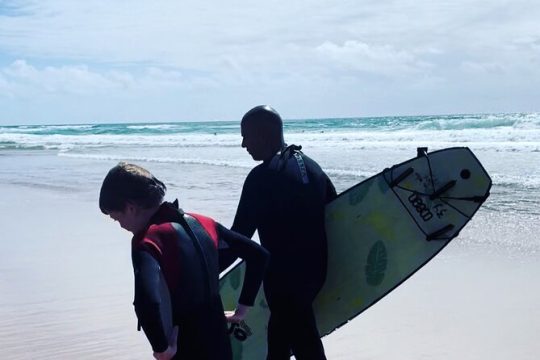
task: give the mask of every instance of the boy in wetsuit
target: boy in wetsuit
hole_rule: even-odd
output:
[[[251,240],[222,226],[206,216],[184,213],[176,203],[163,202],[166,186],[145,169],[133,164],[120,163],[109,171],[102,184],[99,201],[101,211],[120,223],[121,227],[132,233],[132,256],[135,279],[135,312],[158,360],[187,359],[230,360],[232,356],[226,321],[238,322],[242,320],[253,303],[261,283],[268,258],[268,252]],[[242,290],[235,313],[225,316],[219,293],[218,245],[223,240],[230,250],[245,260],[247,267]],[[167,285],[171,305],[173,330],[168,334],[164,321],[163,294],[160,290],[160,275]]]
[[[264,289],[271,313],[268,328],[268,360],[289,359],[292,351],[297,360],[315,360],[326,359],[312,308],[313,301],[326,279],[327,249],[324,212],[326,204],[337,196],[333,184],[316,162],[300,152],[301,146],[288,146],[284,143],[282,121],[278,113],[270,106],[257,106],[245,114],[241,123],[242,145],[256,161],[264,161],[250,172],[245,181],[232,230],[251,237],[257,229],[261,243],[271,254],[270,262],[264,280]]]

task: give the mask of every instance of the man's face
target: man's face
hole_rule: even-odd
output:
[[[247,152],[251,155],[254,160],[258,161],[265,160],[269,158],[273,155],[274,150],[269,142],[269,138],[268,134],[265,134],[263,129],[260,125],[255,122],[251,121],[246,121],[241,123],[241,134],[243,138],[242,143],[242,147],[246,148]]]

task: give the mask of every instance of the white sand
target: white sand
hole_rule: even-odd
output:
[[[458,256],[451,243],[445,251],[452,254],[451,258],[441,254],[400,287],[356,319],[325,339],[325,344],[330,359],[460,359],[464,360],[483,359],[538,359],[540,348],[537,338],[540,333],[540,295],[536,278],[540,271],[540,263],[529,259],[522,261],[491,255]]]
[[[132,308],[132,275],[130,255],[130,236],[109,219],[100,213],[96,203],[78,200],[79,194],[44,191],[26,187],[2,186],[0,193],[0,211],[4,236],[0,256],[0,347],[4,351],[0,358],[21,359],[103,359],[107,358],[130,359],[149,359],[151,355],[142,335],[136,332],[136,323]]]
[[[44,190],[25,186],[2,185],[0,192],[0,210],[3,233],[0,260],[0,347],[3,351],[1,358],[18,359],[151,359],[151,353],[143,334],[135,331],[136,322],[132,307],[132,280],[129,243],[130,234],[120,229],[117,224],[100,213],[93,194]],[[480,213],[458,238],[437,257],[402,286],[353,321],[324,339],[329,359],[461,359],[537,360],[540,349],[537,337],[540,332],[540,294],[537,277],[540,273],[539,254],[527,248],[514,250],[498,246],[497,236],[535,236],[540,228],[533,217],[512,230],[503,218],[499,219]]]

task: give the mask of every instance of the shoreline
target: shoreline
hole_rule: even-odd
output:
[[[82,168],[83,161],[58,157],[52,152],[38,159],[28,153],[28,162],[12,163],[3,170],[0,189],[0,214],[6,237],[0,259],[0,345],[13,359],[77,357],[87,359],[101,359],[112,356],[121,360],[150,358],[151,352],[142,333],[136,331],[136,321],[132,306],[132,274],[129,246],[130,235],[99,211],[97,200],[100,182],[111,164],[95,161]],[[498,211],[484,206],[463,230],[444,250],[397,289],[347,324],[323,339],[329,359],[441,359],[536,359],[540,348],[535,337],[540,329],[540,291],[534,285],[535,276],[540,273],[540,223],[536,214]],[[244,174],[229,172],[204,181],[214,170],[194,166],[168,170],[166,164],[151,164],[164,173],[163,179],[172,183],[167,199],[178,193],[186,209],[209,213],[228,227],[239,195],[226,187],[243,179]],[[73,192],[60,186],[47,189],[48,182],[54,185],[55,172],[42,178],[37,175],[58,164],[67,172],[67,182],[73,180]],[[5,181],[19,178],[17,174],[35,179],[33,184],[14,184]],[[227,181],[219,193],[208,193],[215,184]],[[200,180],[198,188],[190,186]],[[29,174],[23,172],[33,165]],[[10,155],[0,158],[8,161]]]

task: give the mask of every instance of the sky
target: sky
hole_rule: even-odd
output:
[[[314,0],[218,1],[22,0],[0,0],[0,125],[237,120],[252,107],[261,104],[271,104],[287,119],[469,113],[540,112],[540,0]]]

